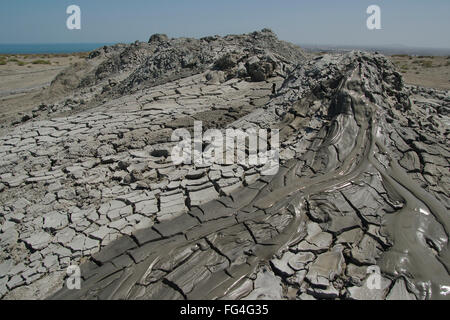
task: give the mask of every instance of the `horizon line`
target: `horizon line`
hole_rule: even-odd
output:
[[[436,47],[432,46],[428,47],[424,46],[415,46],[400,44],[339,44],[321,43],[295,42],[287,41],[292,43],[301,47],[303,46],[308,47],[320,47],[337,48],[335,49],[344,48],[369,48],[378,49],[376,48],[385,49],[417,49],[440,50],[450,50],[450,47]],[[1,46],[5,46],[12,45],[10,46],[27,45],[81,45],[86,44],[90,45],[95,44],[109,45],[122,44],[129,44],[133,43],[137,41],[142,42],[147,42],[149,41],[137,40],[131,41],[122,41],[90,42],[31,42],[9,43],[0,43]]]

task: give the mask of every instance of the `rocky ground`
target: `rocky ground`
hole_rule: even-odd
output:
[[[153,35],[148,43],[105,47],[91,53],[85,61],[60,73],[48,88],[48,92],[68,92],[65,99],[54,104],[43,104],[12,125],[4,127],[0,136],[0,297],[7,299],[39,298],[76,299],[449,299],[449,213],[449,92],[403,84],[402,76],[385,56],[358,52],[308,58],[298,47],[278,40],[268,29],[247,35],[193,39],[169,39],[163,35]],[[280,168],[276,175],[264,175],[265,166],[231,165],[173,165],[171,133],[178,128],[192,129],[195,120],[202,121],[204,128],[268,128],[280,130]],[[68,265],[81,265],[82,290],[69,290],[63,286]],[[370,290],[366,284],[368,268],[376,266],[381,269],[381,288]]]

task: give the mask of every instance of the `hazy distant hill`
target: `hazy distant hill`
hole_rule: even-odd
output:
[[[388,55],[397,54],[420,55],[424,55],[443,56],[450,55],[450,48],[426,48],[410,47],[401,45],[379,46],[348,46],[326,45],[304,44],[299,44],[305,51],[316,52],[324,51],[327,52],[345,52],[353,50],[360,50],[372,52],[378,51],[379,52]]]

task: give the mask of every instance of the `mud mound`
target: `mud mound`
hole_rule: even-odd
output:
[[[1,137],[0,196],[3,212],[1,217],[0,294],[8,298],[41,297],[60,299],[262,299],[448,299],[450,260],[449,250],[450,210],[449,92],[404,86],[401,76],[383,55],[357,52],[306,59],[293,46],[280,44],[268,30],[250,35],[206,38],[198,40],[169,39],[161,35],[152,36],[149,46],[155,46],[155,52],[121,81],[112,87],[108,94],[121,96],[86,112],[47,121],[31,120]],[[173,164],[170,153],[174,144],[169,138],[176,128],[192,128],[194,120],[204,120],[208,127],[222,129],[268,128],[280,130],[279,169],[275,175],[264,175],[267,166]],[[66,267],[83,261],[81,271],[83,280],[81,290],[68,290],[63,283]],[[377,276],[376,287],[370,286],[373,276]]]
[[[152,86],[196,74],[211,69],[225,72],[223,81],[238,77],[246,78],[247,76],[254,81],[263,81],[275,75],[275,71],[281,73],[285,72],[288,66],[293,66],[305,59],[301,49],[278,39],[269,29],[261,32],[256,32],[246,35],[234,35],[223,37],[211,37],[200,39],[175,39],[155,42],[159,45],[150,57],[118,86],[119,93],[123,94],[147,86]]]
[[[263,81],[270,77],[274,76],[276,72],[285,74],[289,68],[293,68],[297,63],[305,59],[302,51],[299,47],[277,39],[276,35],[267,28],[262,31],[244,35],[232,35],[224,37],[208,37],[200,39],[183,38],[171,39],[164,35],[153,35],[148,43],[136,42],[129,45],[120,44],[113,46],[106,46],[92,52],[86,60],[85,64],[72,67],[61,73],[51,85],[50,91],[73,90],[84,92],[86,88],[102,96],[97,99],[108,99],[112,96],[116,97],[134,92],[143,88],[162,84],[196,74],[209,69],[221,69],[220,61],[231,54],[233,58],[233,65],[226,69],[225,80],[238,76],[255,81]]]
[[[287,162],[276,176],[262,180],[207,204],[191,208],[189,214],[136,233],[130,241],[123,238],[92,258],[101,265],[89,273],[86,289],[78,297],[139,298],[229,298],[265,296],[275,298],[297,291],[301,298],[445,298],[441,289],[448,285],[448,235],[449,227],[447,183],[430,183],[425,170],[420,175],[404,152],[417,153],[418,158],[427,157],[427,151],[418,152],[413,146],[415,142],[406,138],[418,133],[437,148],[445,133],[425,127],[421,129],[407,127],[421,118],[420,111],[414,107],[399,75],[385,57],[356,53],[336,58],[327,56],[310,63],[292,73],[275,100],[267,107],[280,113],[280,104],[286,106],[286,114],[280,116],[282,136],[296,144],[310,145],[301,156]],[[127,240],[126,253],[134,261],[123,268],[117,281],[104,287],[95,278],[104,279],[106,267],[123,258],[116,250]],[[374,291],[363,285],[358,269],[379,264],[383,273],[382,286]],[[266,277],[273,279],[275,287],[258,287],[258,281]],[[305,141],[306,127],[318,130]],[[257,122],[258,116],[251,114],[244,118],[246,122]],[[441,148],[440,152],[447,154],[443,166],[448,166],[448,149]],[[72,293],[64,290],[58,297],[74,297]],[[182,252],[188,252],[183,261],[177,260]],[[116,276],[119,269],[114,267],[109,271]],[[429,158],[435,166],[441,160]],[[412,221],[418,229],[408,227]],[[295,90],[300,82],[303,90]],[[269,261],[269,267],[260,267]],[[214,272],[208,268],[215,264]],[[126,278],[127,286],[121,285]]]

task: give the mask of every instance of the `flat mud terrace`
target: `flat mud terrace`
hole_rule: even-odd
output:
[[[5,129],[0,138],[0,296],[5,299],[39,298],[63,299],[450,299],[449,211],[449,92],[406,85],[392,63],[383,55],[355,52],[309,58],[298,48],[277,39],[268,29],[247,35],[196,39],[169,39],[157,34],[147,43],[95,52],[88,59],[97,59],[85,70],[88,87],[77,86],[66,108],[72,112],[67,116],[43,107],[28,118]],[[202,121],[206,128],[245,130],[249,128],[280,129],[280,167],[276,175],[261,175],[262,167],[238,164],[201,166],[173,163],[171,133],[178,128],[193,130],[194,121]],[[65,286],[66,270],[69,265],[81,265],[81,290],[70,290]],[[375,266],[381,271],[379,288],[367,286],[368,269]],[[94,106],[87,109],[74,102],[81,99]],[[133,67],[124,67],[128,61],[134,61]],[[157,65],[162,56],[168,63]],[[105,74],[93,80],[91,74]]]

